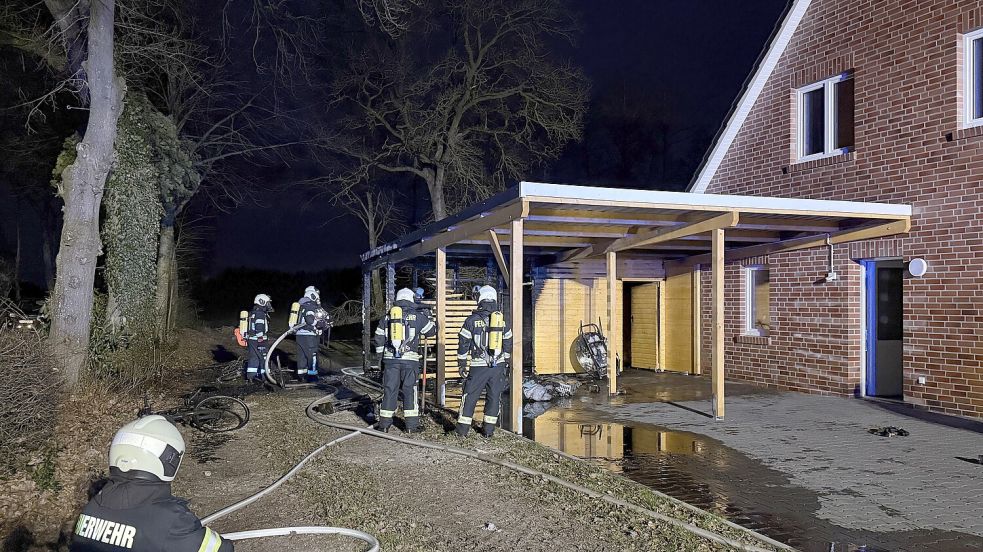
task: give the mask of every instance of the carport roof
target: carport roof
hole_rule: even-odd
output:
[[[487,200],[361,255],[366,268],[405,261],[451,246],[450,255],[489,254],[489,247],[501,254],[500,244],[509,244],[512,220],[523,219],[524,254],[550,257],[557,262],[587,259],[615,252],[633,257],[659,258],[685,265],[709,263],[710,230],[725,229],[725,260],[735,260],[781,252],[906,233],[910,229],[911,207],[907,205],[864,202],[635,190],[524,182]]]

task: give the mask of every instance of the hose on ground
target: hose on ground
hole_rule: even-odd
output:
[[[315,534],[319,535],[332,534],[347,536],[361,540],[370,545],[369,552],[380,552],[380,544],[375,537],[367,533],[353,529],[339,527],[317,526],[307,526],[303,527],[290,527],[261,529],[222,534],[223,538],[234,541],[261,538],[302,534]],[[326,443],[314,450],[273,483],[256,493],[208,515],[200,520],[203,526],[211,523],[251,504],[275,490],[301,470],[312,460],[330,447],[360,435],[362,431],[354,431]],[[333,398],[333,393],[323,398],[328,399]]]
[[[397,436],[366,428],[360,428],[323,419],[314,409],[320,404],[331,399],[326,397],[317,399],[308,405],[306,412],[308,417],[317,423],[337,429],[359,433],[401,443],[445,452],[475,459],[500,466],[533,477],[543,479],[575,491],[606,502],[612,505],[629,509],[635,512],[672,525],[714,542],[749,552],[771,552],[764,548],[744,543],[654,511],[531,468],[517,464],[475,451]],[[747,531],[755,537],[784,550],[795,550],[788,546],[758,534]]]
[[[289,328],[275,340],[266,353],[264,360],[264,376],[270,384],[280,386],[283,384],[272,377],[269,367],[269,361],[277,347],[286,337],[298,331],[304,325],[298,324]]]
[[[307,526],[305,527],[292,527],[261,529],[222,534],[222,538],[234,541],[270,537],[309,534],[307,535],[321,535],[334,534],[352,537],[363,541],[370,545],[369,552],[380,552],[380,545],[377,539],[372,535],[353,529],[334,527]]]

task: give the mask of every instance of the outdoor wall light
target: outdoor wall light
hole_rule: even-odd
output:
[[[908,276],[919,278],[925,275],[928,270],[928,264],[923,258],[913,258],[906,265],[906,272]]]

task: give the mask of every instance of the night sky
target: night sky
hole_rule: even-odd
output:
[[[558,52],[583,68],[592,83],[592,92],[596,96],[614,86],[663,97],[678,120],[686,121],[695,135],[703,135],[706,142],[715,134],[782,13],[787,0],[756,0],[750,3],[727,0],[621,0],[612,3],[595,0],[572,0],[571,4],[580,12],[583,31],[577,46]],[[240,266],[288,271],[315,270],[353,266],[367,246],[358,222],[337,215],[336,210],[324,201],[310,201],[310,192],[290,190],[264,194],[264,205],[243,207],[231,213],[219,213],[201,222],[209,239],[202,268],[207,276]],[[24,279],[39,282],[41,274],[36,222],[26,210],[21,218],[26,251]],[[19,209],[12,201],[5,183],[0,183],[0,237],[11,249]],[[585,182],[563,158],[542,173],[530,175],[530,180],[558,174],[571,175],[570,181],[606,186],[604,181]],[[269,171],[271,180],[296,178],[298,166]],[[658,182],[629,182],[634,188],[666,187]],[[317,171],[300,162],[300,173]]]

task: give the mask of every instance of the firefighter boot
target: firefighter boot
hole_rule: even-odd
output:
[[[467,436],[471,428],[470,424],[458,423],[456,426],[456,434],[462,438]]]

